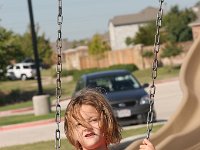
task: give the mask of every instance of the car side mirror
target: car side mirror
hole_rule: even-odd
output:
[[[141,86],[144,88],[145,88],[149,87],[149,83],[145,83]]]

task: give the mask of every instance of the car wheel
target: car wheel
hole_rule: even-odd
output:
[[[27,77],[24,73],[21,77],[21,80],[24,80],[22,81],[27,80]]]

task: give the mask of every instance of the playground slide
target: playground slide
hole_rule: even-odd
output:
[[[184,61],[181,67],[180,74],[180,83],[183,94],[183,97],[180,105],[175,113],[161,129],[156,133],[151,135],[150,139],[155,146],[157,150],[200,150],[200,35],[197,40],[195,40],[192,46],[188,52]],[[134,142],[127,147],[126,150],[139,150],[139,145],[142,141]]]

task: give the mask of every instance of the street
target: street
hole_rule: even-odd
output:
[[[14,145],[32,143],[42,141],[53,140],[55,136],[54,133],[55,135],[56,124],[53,122],[50,123],[41,125],[25,127],[23,128],[19,128],[2,131],[0,131],[0,147],[2,147]],[[181,101],[182,97],[182,94],[179,85],[179,81],[177,80],[173,80],[175,81],[172,81],[156,84],[156,89],[155,102],[154,106],[157,113],[157,120],[159,121],[168,120],[171,115],[176,111],[176,109]],[[63,127],[63,121],[60,126],[61,132],[61,138],[65,138]]]
[[[157,119],[160,120],[168,120],[169,118],[175,111],[181,101],[182,97],[182,92],[180,88],[179,82],[177,79],[176,81],[172,81],[165,83],[157,84],[156,86],[155,103],[154,102],[155,109],[157,113]]]

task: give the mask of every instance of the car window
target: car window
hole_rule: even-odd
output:
[[[111,83],[109,78],[97,78],[99,79],[89,80],[88,79],[87,87],[91,88],[100,87],[102,91],[103,93],[103,91],[108,92],[110,91],[111,87]]]
[[[83,79],[80,79],[77,83],[75,90],[76,91],[78,91],[84,88],[84,83]]]
[[[31,67],[29,66],[23,66],[24,69],[29,69]]]
[[[16,69],[20,69],[20,66],[16,66]]]
[[[87,87],[93,88],[94,87],[100,87],[107,92],[113,92],[117,91],[130,90],[140,88],[140,84],[138,82],[132,75],[128,74],[127,75],[111,76],[99,78],[93,79],[88,80],[87,85]]]
[[[35,69],[36,68],[35,65],[31,65],[30,67],[31,69]]]
[[[35,69],[35,65],[24,65],[23,68],[26,69]]]
[[[119,76],[115,77],[115,80],[113,80],[113,89],[117,91],[119,90],[123,90],[136,89],[140,87],[140,85],[134,77],[130,75],[126,75],[122,76]]]
[[[13,65],[11,65],[6,68],[8,69],[13,69]]]

